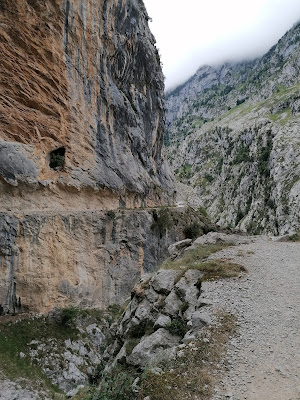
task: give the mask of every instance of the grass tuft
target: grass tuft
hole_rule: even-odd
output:
[[[209,281],[227,278],[237,277],[242,272],[246,272],[246,268],[241,265],[224,260],[206,260],[210,255],[228,246],[225,244],[217,244],[215,245],[206,245],[208,246],[199,245],[196,249],[188,250],[179,258],[175,260],[168,260],[163,263],[161,267],[163,269],[172,269],[180,271],[177,277],[178,282],[188,269],[196,269],[204,273],[200,281]]]

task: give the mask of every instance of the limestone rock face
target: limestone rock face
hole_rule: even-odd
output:
[[[170,211],[170,220],[174,221],[172,227],[161,230],[156,230],[152,210],[89,211],[68,213],[48,212],[34,212],[16,215],[5,213],[0,214],[0,303],[4,308],[4,312],[36,311],[45,312],[55,307],[64,307],[70,305],[91,308],[104,308],[108,305],[119,304],[126,300],[130,295],[133,285],[144,275],[154,270],[167,255],[169,245],[181,239],[185,227],[183,220],[187,224],[198,219],[192,209],[185,212],[181,209]],[[165,282],[168,288],[169,283]]]
[[[0,277],[0,304],[7,311],[31,310],[46,311],[53,307],[73,304],[90,307],[102,307],[125,300],[132,286],[140,278],[142,270],[153,269],[176,235],[159,241],[159,233],[151,230],[153,219],[151,213],[133,210],[172,203],[174,184],[164,154],[163,143],[164,121],[164,82],[155,41],[148,27],[148,15],[141,0],[40,0],[0,0]]]
[[[300,153],[298,128],[299,124],[300,74],[300,43],[299,39],[300,23],[289,31],[263,57],[249,62],[229,63],[216,67],[203,66],[188,81],[167,95],[167,141],[171,165],[181,182],[192,187],[186,197],[197,207],[201,206],[207,209],[208,213],[219,225],[234,228],[256,234],[267,233],[278,235],[298,231],[300,227]]]
[[[148,17],[142,2],[135,0],[130,1],[112,0],[95,2],[91,0],[37,1],[6,1],[1,1],[0,29],[1,55],[0,85],[1,89],[0,152],[1,176],[7,182],[15,185],[29,183],[37,190],[45,187],[62,191],[70,187],[94,191],[105,188],[119,192],[124,191],[137,195],[136,203],[152,199],[159,201],[156,187],[171,190],[172,184],[162,150],[164,125],[163,78],[154,39],[148,28]],[[62,168],[54,169],[49,168],[50,152],[63,147],[65,158]]]

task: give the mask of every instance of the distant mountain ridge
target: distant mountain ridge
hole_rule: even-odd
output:
[[[298,23],[281,38],[263,57],[250,61],[235,63],[226,63],[218,67],[202,66],[189,80],[166,95],[167,121],[166,140],[170,162],[179,180],[192,186],[197,195],[199,205],[206,207],[216,222],[256,233],[264,232],[283,233],[299,229],[300,199],[300,138],[298,133],[300,109],[300,23]]]

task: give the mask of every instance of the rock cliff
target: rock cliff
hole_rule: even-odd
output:
[[[203,359],[203,345],[212,342],[212,330],[216,322],[220,330],[219,318],[210,307],[211,303],[206,298],[202,285],[215,280],[242,276],[244,270],[241,265],[219,259],[216,254],[214,259],[207,258],[228,245],[253,242],[255,238],[211,232],[194,240],[188,239],[173,244],[167,249],[170,256],[161,266],[162,268],[152,273],[146,273],[132,289],[131,295],[122,306],[110,306],[106,310],[84,309],[73,307],[61,310],[55,309],[42,316],[23,314],[13,316],[7,315],[0,319],[0,344],[1,364],[0,373],[1,399],[10,399],[14,396],[18,399],[39,399],[58,398],[58,389],[68,398],[73,396],[77,399],[107,398],[123,400],[143,399],[152,393],[142,394],[151,378],[151,373],[160,371],[166,383],[171,382],[168,375],[176,366],[175,358],[180,359],[180,364],[189,369],[189,375],[195,370],[195,379],[199,378],[199,365]],[[189,355],[182,359],[183,353],[192,347],[200,351],[196,355],[199,362],[187,362]],[[197,394],[203,390],[203,379],[197,381]],[[19,382],[22,377],[22,388],[30,388],[31,394],[17,386],[14,382]],[[180,390],[190,390],[186,385],[178,382]],[[152,388],[157,392],[162,389],[161,385],[154,384]],[[40,393],[32,393],[32,389],[36,389]],[[77,398],[76,392],[83,390]],[[183,395],[175,398],[187,398]],[[158,398],[168,398],[167,395]],[[202,340],[205,336],[210,339]]]
[[[139,277],[142,269],[153,268],[158,259],[159,250],[152,251],[154,236],[150,234],[153,217],[145,211],[135,212],[134,209],[165,205],[172,201],[174,185],[164,154],[163,143],[164,121],[164,82],[154,38],[148,27],[148,15],[141,0],[41,0],[0,0],[0,194],[1,198],[0,213],[0,304],[10,311],[25,309],[47,311],[55,305],[64,306],[71,302],[85,306],[101,306],[120,301]]]
[[[122,303],[130,294],[133,284],[138,281],[143,274],[154,270],[167,253],[168,246],[173,242],[182,239],[185,228],[196,221],[208,231],[214,227],[208,228],[206,219],[192,210],[163,208],[156,210],[120,210],[115,212],[87,211],[68,213],[29,213],[17,215],[0,214],[0,246],[1,274],[0,289],[1,303],[5,312],[34,311],[45,312],[55,307],[65,307],[69,305],[92,308],[104,308],[112,304]]]
[[[203,66],[184,84],[167,94],[167,133],[166,140],[173,169],[181,182],[190,185],[194,204],[205,207],[214,220],[221,225],[254,233],[268,232],[274,234],[283,234],[299,230],[300,226],[300,153],[298,129],[300,112],[299,104],[300,92],[299,80],[300,24],[296,24],[263,58],[239,63],[228,63],[217,67]]]

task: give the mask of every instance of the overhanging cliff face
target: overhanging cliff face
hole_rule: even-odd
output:
[[[174,186],[164,155],[163,142],[164,120],[163,77],[154,38],[148,27],[148,16],[141,0],[105,0],[0,0],[0,214],[0,234],[1,304],[16,309],[16,298],[21,297],[22,307],[44,311],[56,305],[63,306],[73,303],[91,306],[103,306],[123,299],[131,286],[138,278],[144,261],[141,255],[145,250],[146,236],[141,240],[138,232],[142,229],[148,232],[153,221],[141,212],[128,214],[125,222],[108,235],[112,222],[105,214],[107,210],[147,208],[172,202]],[[124,240],[133,242],[132,253],[123,250]]]
[[[63,197],[65,191],[73,187],[79,190],[90,190],[89,196],[99,200],[99,191],[114,192],[112,196],[131,207],[163,201],[163,192],[172,190],[170,176],[162,149],[164,125],[163,78],[154,39],[148,28],[146,11],[141,1],[110,1],[77,0],[51,1],[19,0],[13,1],[1,0],[1,68],[0,173],[4,180],[13,185],[31,184],[31,189],[47,195],[54,188]],[[61,148],[65,152],[64,159],[58,168],[50,168],[51,152]],[[28,190],[23,190],[24,196],[29,197]]]

